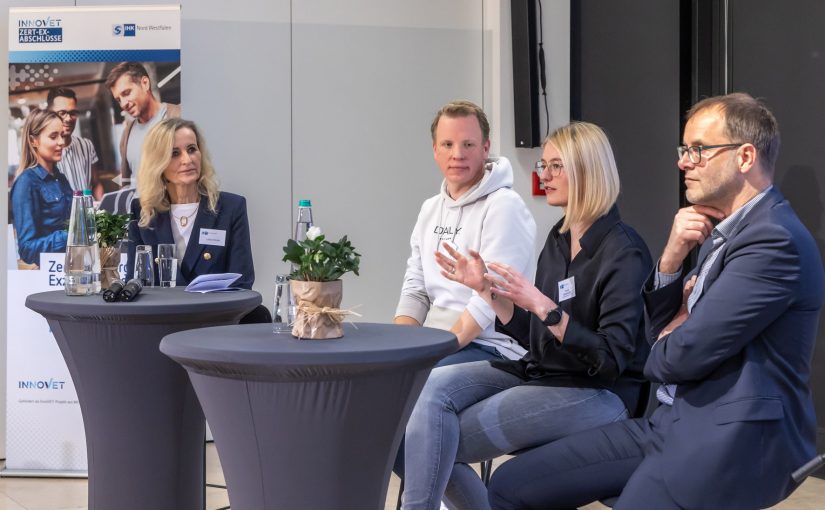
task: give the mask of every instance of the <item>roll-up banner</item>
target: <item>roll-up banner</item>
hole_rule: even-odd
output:
[[[7,361],[7,412],[6,467],[1,476],[85,476],[87,468],[85,436],[75,388],[46,320],[23,305],[29,293],[63,289],[63,262],[72,191],[91,188],[97,207],[118,213],[129,213],[128,205],[133,196],[143,137],[150,127],[163,118],[179,114],[181,101],[180,48],[180,6],[138,6],[13,8],[9,9],[9,92],[8,173],[9,203],[7,269],[8,282]],[[43,114],[48,109],[58,115]]]

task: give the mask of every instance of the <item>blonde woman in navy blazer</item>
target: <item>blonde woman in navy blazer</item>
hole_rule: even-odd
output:
[[[149,131],[144,142],[139,171],[138,190],[139,198],[132,202],[132,221],[129,226],[127,277],[132,279],[136,245],[151,245],[156,255],[158,244],[176,244],[179,262],[177,285],[186,285],[198,275],[230,272],[242,274],[234,285],[249,289],[255,280],[245,199],[241,196],[219,191],[215,171],[206,149],[205,142],[194,122],[174,118],[164,120]]]

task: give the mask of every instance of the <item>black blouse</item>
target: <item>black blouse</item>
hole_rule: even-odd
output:
[[[529,350],[521,360],[498,360],[491,362],[494,367],[513,373],[531,384],[601,388],[610,389],[620,396],[631,413],[636,407],[645,359],[649,351],[641,290],[652,268],[651,256],[645,243],[636,231],[621,221],[618,208],[614,205],[609,212],[595,221],[580,239],[581,250],[571,262],[570,232],[562,234],[558,231],[563,220],[556,224],[549,234],[538,261],[536,286],[570,316],[563,341],[559,342],[537,316],[516,306],[513,317],[505,326],[497,319],[496,329],[511,336]],[[573,276],[575,281],[575,297],[559,302],[558,283]]]

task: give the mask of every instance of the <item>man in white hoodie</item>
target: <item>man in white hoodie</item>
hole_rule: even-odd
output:
[[[525,354],[525,348],[509,337],[495,331],[495,313],[477,293],[444,277],[433,255],[446,242],[465,254],[470,248],[478,251],[483,259],[503,262],[527,274],[531,273],[536,229],[535,221],[520,196],[512,190],[513,176],[510,162],[504,157],[488,159],[490,146],[488,121],[482,109],[469,101],[454,101],[443,106],[436,115],[431,127],[434,158],[444,177],[439,193],[423,203],[410,239],[411,251],[394,322],[398,324],[433,327],[448,330],[456,334],[461,350],[443,359],[437,366],[498,358],[519,359]]]

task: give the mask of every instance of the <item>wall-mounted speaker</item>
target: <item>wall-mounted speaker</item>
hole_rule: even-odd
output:
[[[539,80],[537,34],[536,0],[511,0],[511,12],[513,63],[515,146],[522,148],[538,147],[541,143],[539,108]]]

